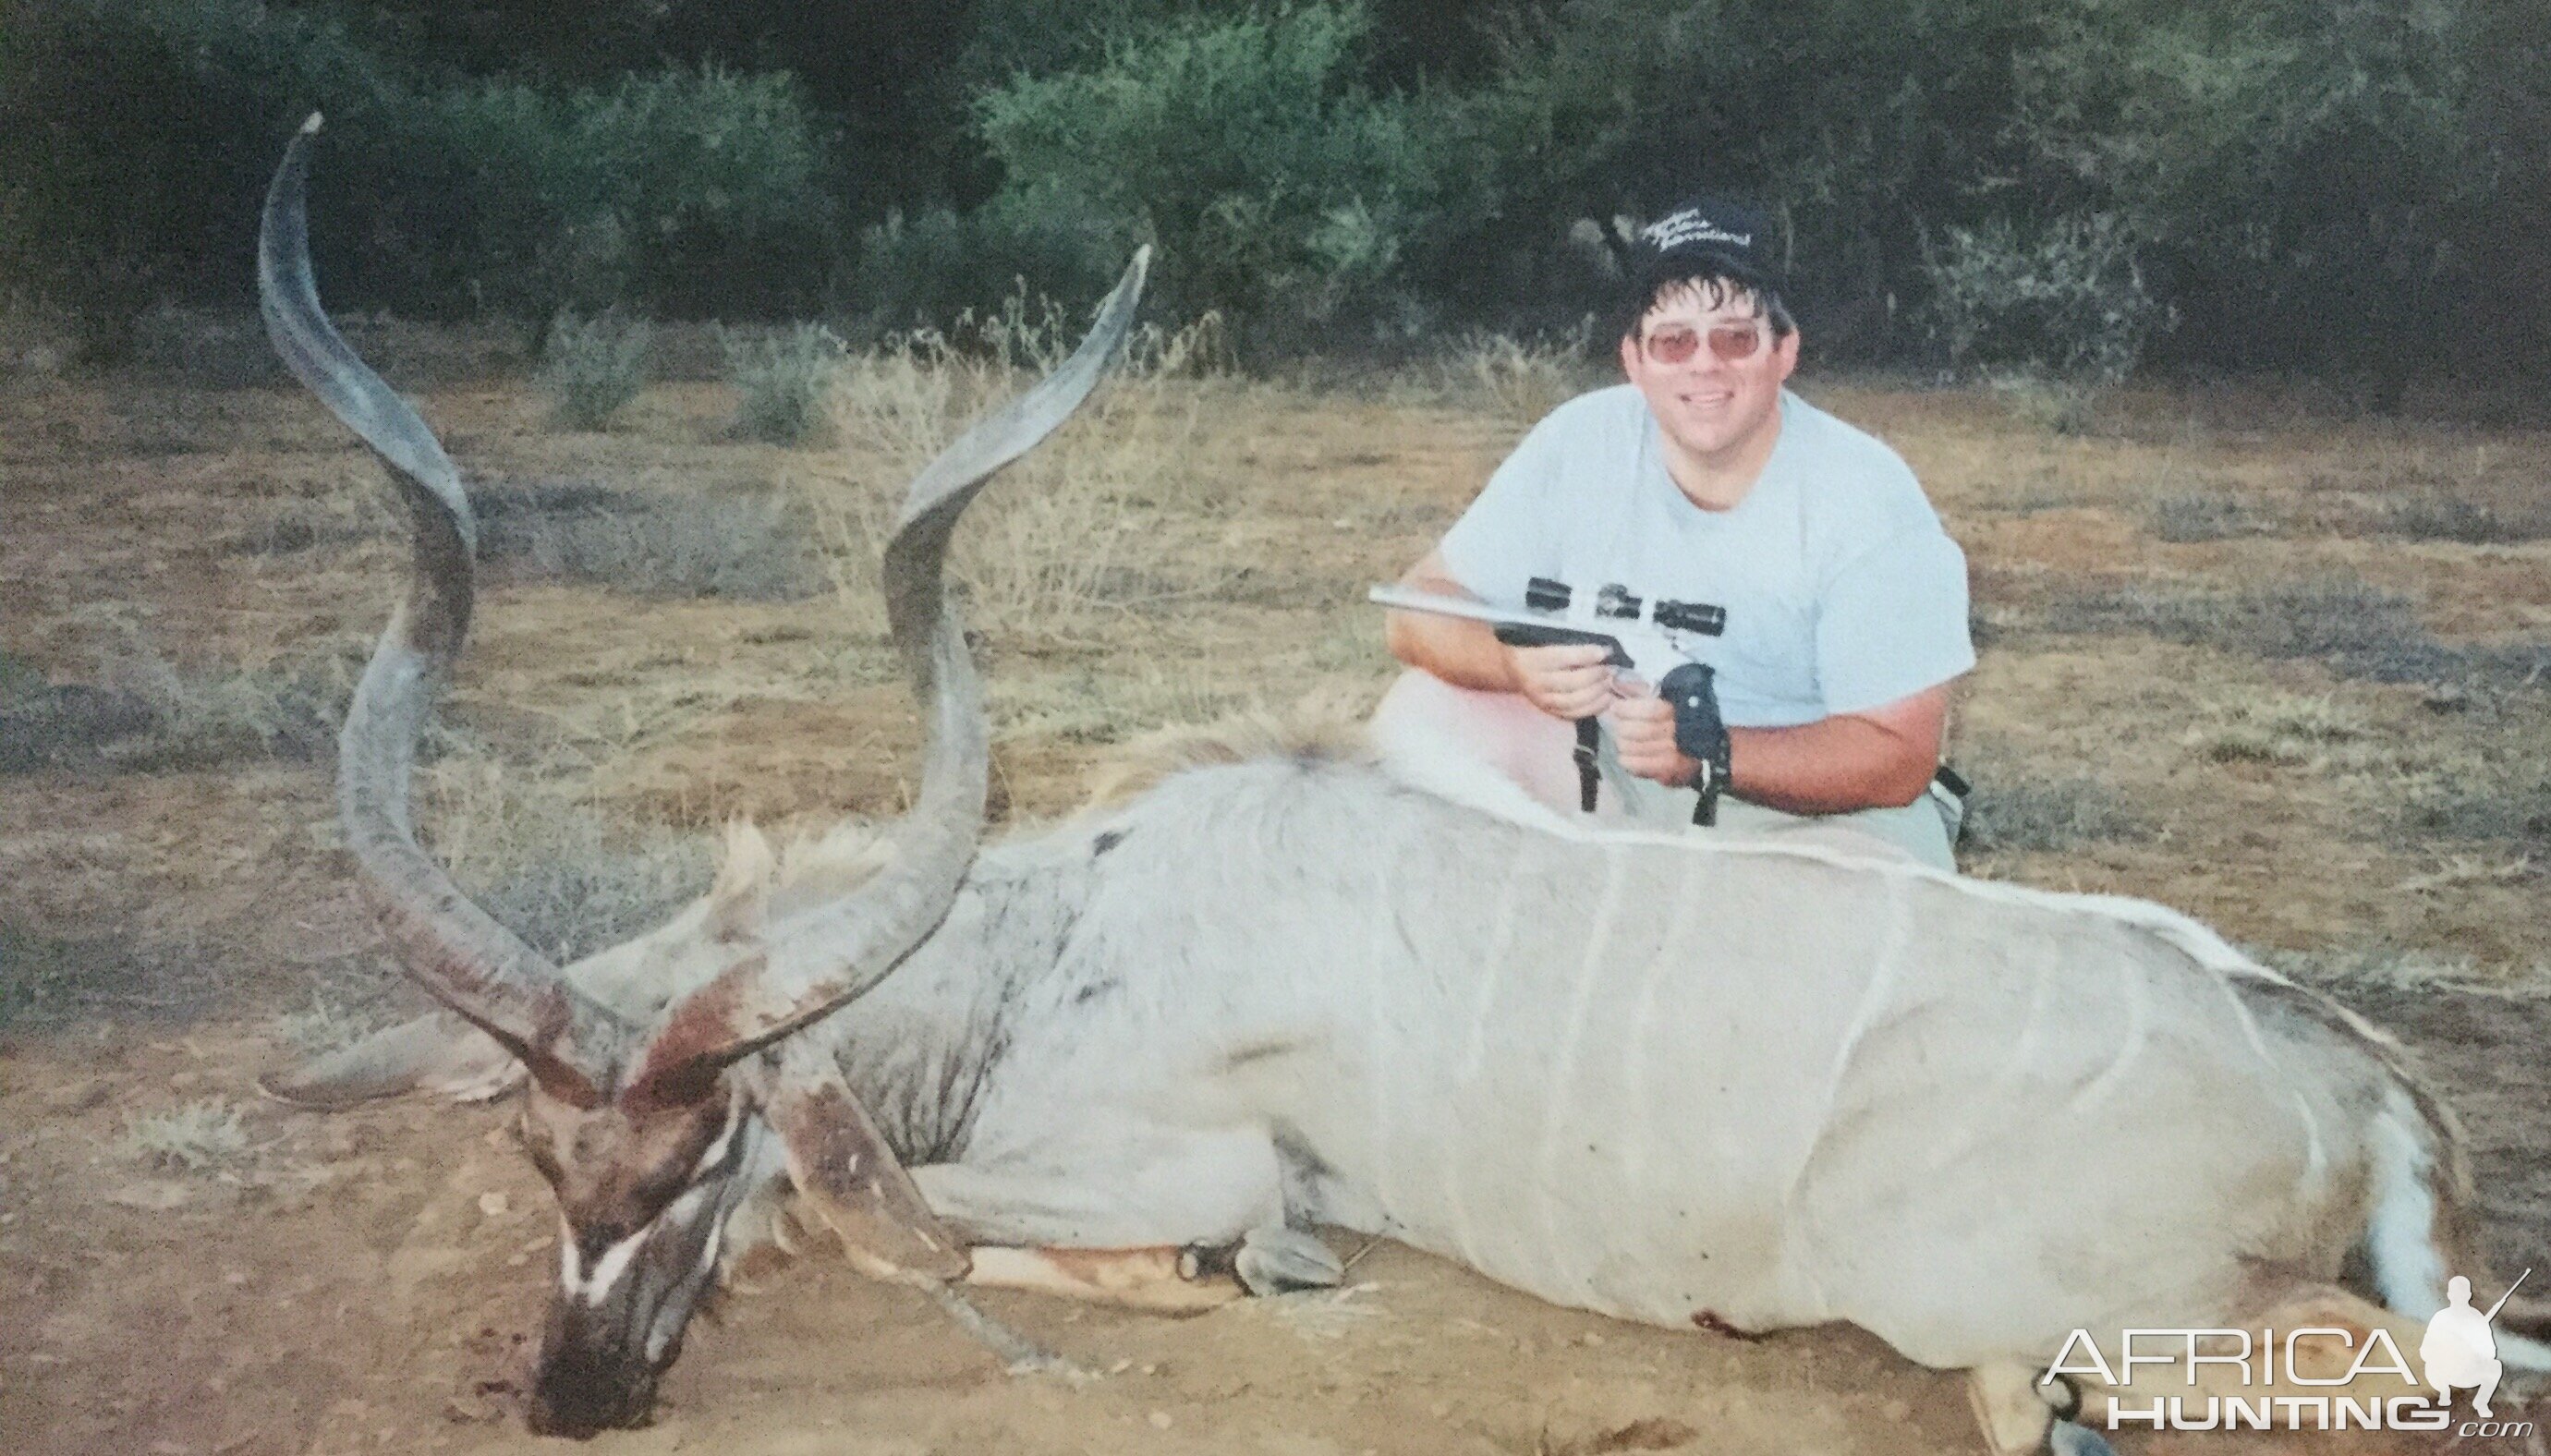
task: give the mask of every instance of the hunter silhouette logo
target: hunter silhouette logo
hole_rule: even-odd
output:
[[[2455,1389],[2475,1389],[2474,1412],[2485,1420],[2493,1415],[2490,1401],[2503,1373],[2490,1324],[2529,1274],[2529,1267],[2485,1314],[2472,1306],[2470,1280],[2457,1274],[2448,1282],[2448,1304],[2430,1318],[2418,1351],[2428,1385],[2437,1391],[2441,1401],[2449,1404]]]

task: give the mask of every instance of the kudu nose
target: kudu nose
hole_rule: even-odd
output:
[[[654,1404],[655,1374],[643,1361],[610,1353],[571,1350],[545,1355],[533,1389],[526,1416],[530,1428],[540,1434],[587,1440],[605,1430],[637,1427],[647,1423]]]

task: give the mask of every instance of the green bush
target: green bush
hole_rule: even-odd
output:
[[[645,383],[645,359],[653,337],[653,327],[643,320],[608,312],[587,320],[565,311],[551,324],[544,350],[539,381],[552,402],[552,425],[564,430],[601,430],[638,394]]]
[[[2287,0],[2078,0],[2051,10],[2047,42],[2018,57],[2019,97],[2009,134],[2026,144],[2034,170],[2054,183],[2103,198],[2170,259],[2180,301],[2210,324],[2190,343],[2214,363],[2242,365],[2276,359],[2372,374],[2380,403],[2396,403],[2407,371],[2449,353],[2462,335],[2511,312],[2506,300],[2539,290],[2457,287],[2476,261],[2507,267],[2510,281],[2544,257],[2539,224],[2508,226],[2522,212],[2499,180],[2541,148],[2516,132],[2493,139],[2481,125],[2482,75],[2497,71],[2501,103],[2538,107],[2551,97],[2551,76],[2538,53],[2525,63],[2490,55],[2492,13],[2537,10],[2451,0],[2404,5]]]
[[[245,301],[253,286],[248,252],[265,180],[291,131],[314,108],[330,120],[312,178],[313,244],[332,303],[437,314],[493,308],[545,317],[564,303],[591,313],[631,295],[667,311],[787,306],[818,291],[836,212],[814,117],[789,77],[678,67],[574,92],[502,77],[462,78],[407,63],[325,12],[232,0],[63,0],[12,9],[0,37],[0,241],[23,282],[80,312],[98,349],[114,350],[154,300]]]
[[[829,405],[832,391],[840,376],[848,351],[842,340],[821,325],[801,323],[770,334],[731,334],[724,338],[727,377],[740,396],[734,428],[740,436],[788,447],[813,443],[830,437]]]
[[[1954,363],[1987,369],[2015,384],[2011,392],[2043,391],[2059,402],[2049,421],[2061,430],[2079,429],[2095,392],[2121,382],[2133,372],[2151,336],[2171,323],[2169,311],[2147,287],[2130,232],[2108,213],[2063,217],[2041,228],[2025,230],[2002,218],[1977,229],[1951,228],[1927,264],[1933,333]]]
[[[853,290],[875,332],[882,334],[922,324],[945,324],[968,312],[987,313],[1037,279],[1088,295],[1106,286],[1127,260],[1106,260],[1107,249],[1055,220],[987,208],[962,214],[943,205],[908,214],[896,209],[862,232],[860,255],[851,275]]]
[[[1071,257],[1077,276],[1035,280],[1056,292],[1086,292],[1113,275],[1138,241],[1157,241],[1162,251],[1156,293],[1176,317],[1220,310],[1263,338],[1291,326],[1315,329],[1382,300],[1403,278],[1412,252],[1470,207],[1479,169],[1455,164],[1459,149],[1425,102],[1370,91],[1357,76],[1370,23],[1361,5],[1316,3],[1235,18],[1187,18],[1141,36],[1116,38],[1099,63],[1039,76],[1020,74],[975,99],[974,122],[1004,180],[986,207],[985,226],[1041,240]]]

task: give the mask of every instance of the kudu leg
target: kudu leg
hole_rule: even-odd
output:
[[[2043,1451],[2055,1456],[2115,1456],[2113,1448],[2097,1431],[2073,1419],[2074,1390],[2061,1385],[2038,1386],[2040,1370],[2014,1362],[1974,1368],[1969,1371],[1969,1398],[1992,1456],[2032,1456]]]
[[[1099,1248],[978,1246],[970,1251],[972,1266],[967,1282],[978,1286],[1027,1290],[1078,1300],[1172,1313],[1199,1312],[1250,1295],[1267,1296],[1338,1285],[1344,1268],[1333,1252],[1313,1235],[1276,1225],[1255,1230],[1232,1244]]]
[[[966,1282],[978,1287],[1023,1290],[1081,1300],[1170,1313],[1195,1313],[1233,1301],[1248,1293],[1226,1261],[1219,1265],[1188,1247],[1167,1245],[1100,1249],[986,1246],[970,1249],[972,1265]]]

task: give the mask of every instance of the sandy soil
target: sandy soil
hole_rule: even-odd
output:
[[[253,1078],[292,1055],[279,1015],[391,977],[349,893],[322,763],[253,759],[136,774],[80,760],[0,780],[0,986],[88,985],[82,1010],[0,1020],[0,1449],[58,1454],[531,1450],[516,1399],[554,1256],[555,1213],[495,1110],[399,1103],[322,1119],[258,1101]],[[2026,629],[2027,613],[2065,591],[2132,582],[2218,586],[2341,570],[2410,597],[2428,628],[2455,642],[2551,638],[2551,543],[2402,543],[2362,529],[2391,493],[2443,487],[2510,509],[2542,509],[2551,444],[2540,432],[2334,422],[2256,398],[2137,396],[2091,439],[2035,436],[1980,397],[1830,387],[1815,392],[1906,453],[1972,557],[1983,617],[2006,623],[1966,691],[1959,741],[2001,762],[2099,778],[2146,817],[2147,836],[1990,860],[1982,872],[2179,903],[2251,945],[2307,952],[2376,945],[2451,958],[2451,984],[2413,973],[2345,988],[2423,1053],[2473,1131],[2491,1252],[2503,1269],[2551,1265],[2551,898],[2529,843],[2404,838],[2389,797],[2405,777],[2549,750],[2539,693],[2481,712],[2414,686],[2336,680],[2321,667],[2127,636],[2060,637]],[[1636,1328],[1536,1303],[1440,1262],[1384,1245],[1356,1263],[1349,1288],[1172,1320],[992,1296],[986,1306],[1106,1377],[1087,1390],[1007,1378],[924,1303],[816,1261],[757,1269],[692,1337],[652,1429],[602,1438],[597,1451],[1470,1453],[1973,1451],[1962,1387],[1845,1328],[1752,1340]],[[1387,677],[1360,590],[1412,561],[1474,490],[1521,424],[1462,398],[1315,393],[1226,382],[1199,385],[1201,426],[1138,483],[1161,498],[1141,554],[1146,608],[1080,601],[1031,630],[984,635],[1000,737],[999,812],[1017,819],[1065,809],[1111,744],[1150,722],[1324,691],[1367,702]],[[384,610],[393,556],[375,533],[287,554],[242,550],[241,534],[282,511],[333,511],[358,526],[372,467],[297,394],[106,380],[0,388],[0,644],[14,668],[91,681],[99,653],[138,635],[172,662],[264,666],[357,652]],[[913,727],[861,601],[654,600],[581,584],[499,579],[453,712],[518,779],[640,830],[893,812],[906,794]],[[545,435],[527,390],[501,379],[435,390],[425,406],[469,468],[517,479],[589,478],[643,490],[828,489],[873,474],[854,459],[729,443],[716,387],[659,387],[614,435]],[[2232,701],[2325,698],[2363,728],[2326,762],[2216,762],[2194,736]],[[128,1135],[136,1116],[210,1097],[241,1109],[249,1147],[202,1174],[153,1167]],[[2174,545],[2148,529],[2158,494],[2225,492],[2275,525],[2260,535]],[[2310,1435],[2283,1443],[2127,1437],[2128,1452],[2382,1448]]]

